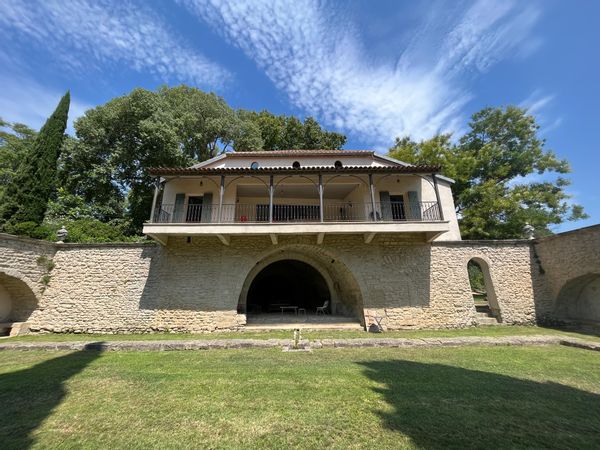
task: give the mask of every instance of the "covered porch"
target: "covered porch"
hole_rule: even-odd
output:
[[[274,168],[154,169],[152,173],[162,177],[156,188],[150,221],[144,225],[144,232],[159,241],[166,241],[169,235],[184,235],[209,234],[223,236],[222,242],[228,245],[229,236],[249,234],[271,235],[274,244],[278,235],[286,234],[315,234],[320,244],[327,233],[365,234],[365,242],[370,242],[375,233],[403,232],[424,234],[429,241],[450,229],[442,204],[435,167],[417,166],[398,167],[338,168]]]

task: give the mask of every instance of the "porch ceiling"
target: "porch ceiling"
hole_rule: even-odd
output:
[[[276,187],[274,194],[275,198],[290,198],[317,199],[319,198],[317,187],[310,183],[296,184],[290,184],[286,183]],[[326,186],[324,190],[324,199],[332,199],[341,200],[347,197],[353,190],[357,188],[358,183],[333,183]],[[268,198],[268,192],[265,186],[260,184],[252,184],[243,185],[239,184],[237,188],[237,196],[242,198],[263,197]]]

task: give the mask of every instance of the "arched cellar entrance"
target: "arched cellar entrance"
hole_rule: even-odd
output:
[[[575,321],[581,323],[600,324],[600,274],[588,274],[573,279],[565,283],[558,296],[556,306],[556,311],[557,319]]]
[[[37,299],[33,291],[28,284],[17,276],[13,276],[0,271],[0,335],[9,335],[16,323],[26,322],[37,307]]]
[[[319,248],[303,245],[280,248],[262,257],[249,272],[241,288],[238,305],[238,313],[247,315],[247,324],[258,324],[264,319],[266,323],[302,323],[306,322],[313,323],[353,323],[364,326],[364,313],[361,289],[356,279],[347,266],[334,255]]]
[[[281,307],[284,307],[284,312],[295,312],[294,307],[316,314],[317,308],[326,306],[323,312],[331,313],[331,296],[329,287],[327,282],[321,273],[313,267],[305,262],[290,259],[282,260],[272,263],[263,269],[254,279],[249,289],[246,302],[248,314],[270,313],[281,313]]]

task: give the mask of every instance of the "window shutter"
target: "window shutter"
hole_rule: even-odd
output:
[[[385,221],[392,221],[392,214],[390,194],[388,191],[379,191],[381,208],[382,219]]]
[[[410,215],[409,219],[414,220],[421,220],[422,218],[421,213],[421,209],[419,201],[418,193],[415,191],[409,191],[408,194],[409,207]]]
[[[185,197],[185,193],[177,193],[175,199],[175,203],[173,213],[173,218],[172,223],[180,223],[184,222],[184,211]]]
[[[212,222],[212,205],[213,193],[206,193],[203,195],[202,206],[202,211],[201,222],[208,222],[208,223]]]

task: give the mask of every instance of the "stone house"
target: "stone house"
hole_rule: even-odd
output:
[[[153,204],[143,232],[152,239],[147,244],[85,244],[49,243],[0,234],[0,321],[6,330],[20,323],[34,331],[75,332],[129,332],[168,331],[188,332],[288,326],[366,328],[378,322],[386,329],[463,327],[490,323],[521,324],[568,320],[600,322],[600,225],[539,240],[461,241],[451,190],[453,181],[439,174],[440,167],[410,165],[370,151],[292,150],[273,152],[227,153],[189,168],[152,168],[157,181]],[[483,310],[474,302],[466,266],[473,260],[483,271],[488,304]]]

